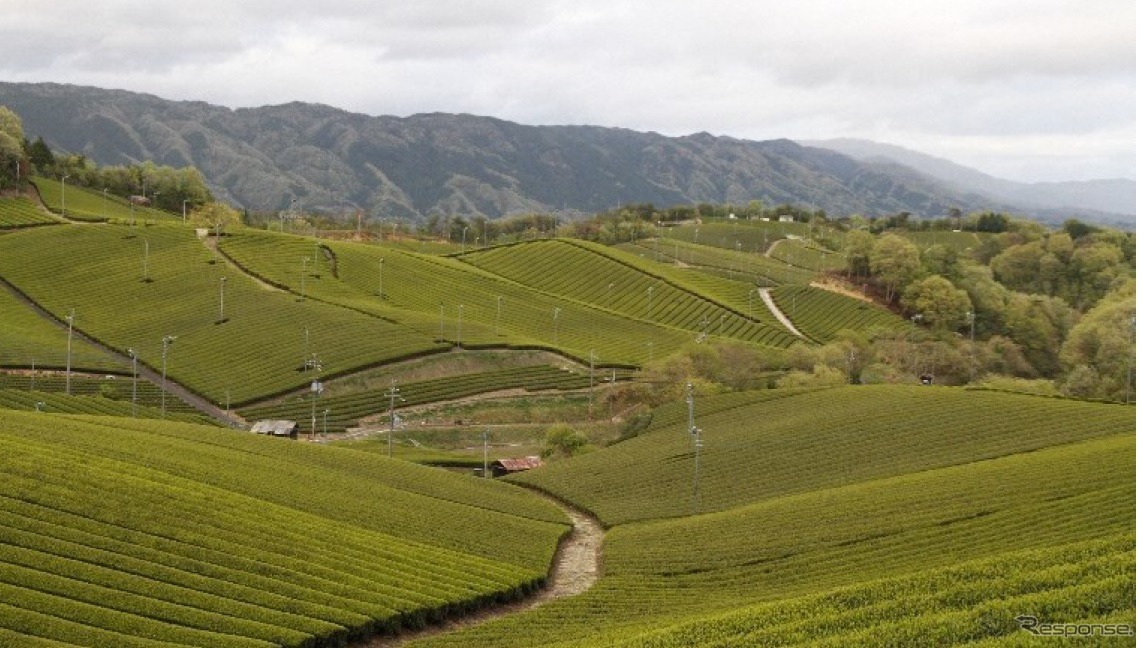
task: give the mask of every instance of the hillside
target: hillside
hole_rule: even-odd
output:
[[[54,149],[83,153],[103,165],[149,160],[177,167],[192,165],[200,169],[217,195],[251,210],[282,210],[297,196],[301,208],[341,211],[359,207],[378,217],[418,219],[431,213],[497,216],[531,210],[574,209],[594,212],[626,202],[650,202],[662,205],[702,202],[744,202],[753,199],[804,204],[835,214],[908,212],[936,216],[955,206],[966,210],[995,205],[995,201],[950,187],[906,169],[867,164],[830,151],[804,147],[787,140],[755,142],[701,133],[680,137],[588,126],[527,126],[487,117],[435,113],[398,117],[354,114],[327,106],[300,103],[234,110],[199,102],[176,102],[138,93],[52,84],[0,83],[0,102],[21,114],[28,137],[42,136]]]
[[[1014,619],[1021,614],[1056,620],[1134,623],[1135,410],[1127,407],[959,389],[907,387],[850,387],[824,390],[742,393],[697,400],[695,422],[702,431],[701,462],[686,433],[686,410],[675,404],[655,411],[651,429],[636,438],[514,478],[541,487],[597,513],[607,525],[603,579],[587,593],[526,614],[414,644],[418,646],[758,646],[1011,645],[1026,636]]]
[[[6,448],[0,467],[7,488],[0,500],[0,642],[14,646],[49,640],[81,645],[340,646],[347,639],[419,625],[455,612],[518,596],[544,579],[558,537],[567,528],[561,511],[518,489],[346,450],[308,446],[192,425],[0,411],[0,435]]]
[[[1095,222],[1106,223],[1131,229],[1134,224],[1132,216],[1136,213],[1136,182],[1131,180],[1120,179],[1062,182],[1039,182],[1027,183],[1001,179],[952,162],[897,146],[864,140],[839,139],[803,141],[804,145],[832,150],[866,162],[886,161],[905,166],[964,191],[982,195],[1048,216],[1056,214],[1051,220],[1058,221],[1073,214]]]

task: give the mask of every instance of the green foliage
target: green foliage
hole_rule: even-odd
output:
[[[36,188],[45,206],[55,213],[63,214],[71,220],[91,222],[104,222],[113,220],[134,225],[158,221],[173,222],[175,217],[170,213],[144,206],[134,205],[125,199],[65,183],[57,179],[38,177],[32,179],[32,183]],[[74,178],[67,178],[74,183]]]
[[[194,227],[205,228],[218,233],[229,232],[241,225],[241,216],[238,211],[223,203],[217,202],[209,202],[197,208],[188,215],[188,220]]]
[[[478,394],[510,389],[524,389],[532,391],[551,390],[587,389],[592,377],[582,372],[569,372],[547,364],[494,371],[455,375],[429,380],[394,384],[399,390],[399,397],[394,404],[398,407],[407,407],[462,398]],[[369,415],[387,412],[390,404],[389,388],[362,390],[339,396],[323,397],[314,405],[319,417],[319,429],[327,428],[332,432],[341,432]],[[286,419],[309,422],[312,404],[310,393],[300,393],[272,405],[253,407],[241,410],[241,414],[248,419]],[[620,370],[617,380],[625,380],[629,372]],[[328,411],[327,417],[321,414]]]
[[[11,229],[23,227],[58,223],[58,221],[30,200],[22,197],[0,197],[0,230]]]
[[[187,228],[164,226],[144,228],[71,226],[62,228],[35,228],[0,236],[0,274],[61,320],[74,308],[77,328],[119,351],[136,348],[141,361],[155,369],[161,368],[162,339],[169,334],[178,337],[168,352],[168,373],[174,380],[220,404],[228,393],[235,404],[308,385],[312,374],[303,370],[303,363],[317,353],[327,376],[367,365],[423,353],[436,347],[430,337],[384,319],[309,301],[301,302],[291,295],[267,289],[244,275],[228,272]],[[220,281],[226,275],[226,321],[218,324]],[[145,241],[151,282],[142,280]]]
[[[542,455],[546,458],[565,458],[580,454],[586,450],[588,445],[588,440],[570,425],[561,423],[549,427],[545,433],[545,448]]]
[[[966,291],[957,289],[950,281],[940,276],[932,275],[909,284],[902,296],[902,303],[909,309],[921,314],[925,322],[938,329],[947,330],[959,328],[966,323],[972,305]]]
[[[1130,374],[1134,373],[1136,356],[1135,341],[1135,281],[1106,297],[1080,319],[1070,330],[1060,350],[1060,357],[1066,373],[1065,392],[1070,395],[1088,398],[1114,399],[1129,398],[1133,386]]]
[[[607,574],[591,591],[526,614],[488,623],[483,627],[416,643],[421,647],[473,645],[586,647],[591,646],[872,645],[950,645],[1019,634],[1013,618],[1029,610],[1048,618],[1084,619],[1129,614],[1134,607],[1134,520],[1135,512],[1133,414],[1128,408],[978,391],[960,392],[965,404],[951,408],[942,388],[838,388],[769,398],[752,406],[742,393],[701,400],[697,423],[703,430],[701,508],[764,482],[779,487],[766,494],[756,491],[736,506],[702,515],[646,518],[608,530]],[[683,426],[686,410],[675,405],[665,414],[672,428],[655,430],[585,457],[554,463],[515,480],[562,475],[545,486],[568,498],[587,482],[600,482],[600,511],[621,500],[640,500],[655,509],[663,499],[679,500],[685,511],[691,497],[691,451]],[[824,416],[826,402],[837,403],[857,422],[880,407],[908,414],[935,398],[933,411],[920,413],[907,432],[890,432],[890,419],[871,423],[867,432]],[[728,448],[719,420],[737,411],[757,432]],[[838,456],[791,455],[790,446],[822,439],[824,449],[836,444]],[[957,441],[963,434],[975,437],[968,445],[991,448],[975,459],[964,455]],[[1042,437],[1039,430],[1064,414],[1058,440]],[[797,411],[801,429],[767,438]],[[645,478],[661,465],[680,475],[665,490],[666,472],[652,481]],[[927,448],[932,464],[908,458],[916,441]],[[879,477],[864,472],[871,459],[894,468]],[[598,463],[639,448],[628,465]],[[914,405],[886,397],[893,393],[918,395]],[[753,457],[755,463],[724,464],[733,454]],[[847,391],[865,392],[866,407],[844,396]],[[1097,423],[1099,411],[1119,420]],[[967,415],[974,420],[963,427],[956,422]],[[814,484],[797,476],[814,475]]]
[[[22,123],[18,115],[8,108],[0,104],[0,187],[6,186],[17,183],[19,179],[16,176],[16,164],[22,161],[25,165],[23,146],[24,138]]]
[[[1133,411],[1122,407],[939,387],[851,386],[804,393],[797,390],[774,390],[714,396],[696,402],[697,425],[703,429],[704,494],[701,511],[710,512],[730,509],[753,501],[822,487],[873,479],[1119,433],[1133,428]],[[513,478],[550,490],[595,513],[608,525],[685,514],[689,509],[690,471],[681,469],[678,457],[690,455],[685,423],[666,417],[658,410],[652,428],[638,437],[583,458],[576,458]],[[829,468],[846,465],[845,480]]]
[[[886,301],[893,301],[896,291],[910,282],[921,268],[920,254],[917,247],[904,238],[894,234],[885,234],[876,240],[870,252],[870,268],[872,273],[886,288]]]
[[[33,365],[41,371],[46,369],[63,370],[67,365],[67,323],[52,322],[32,310],[7,289],[0,287],[0,367],[32,369]],[[122,373],[125,369],[129,372],[129,365],[73,335],[72,346],[72,370]],[[82,325],[82,319],[77,317],[77,323]]]
[[[0,627],[66,641],[76,641],[71,626],[33,622],[39,612],[87,625],[109,645],[156,645],[161,641],[220,646],[332,646],[379,631],[419,625],[449,613],[513,597],[542,580],[555,539],[565,528],[558,510],[528,494],[504,486],[346,450],[312,447],[198,426],[75,418],[0,411],[0,434],[6,449],[0,465],[6,489],[0,504],[0,585],[5,607],[0,610]],[[234,470],[235,457],[242,457],[242,470]]]
[[[797,329],[816,342],[826,342],[836,338],[842,332],[849,331],[867,335],[879,330],[892,331],[906,328],[906,323],[899,317],[881,306],[834,292],[814,287],[785,286],[771,290],[771,294],[776,304],[788,317]]]

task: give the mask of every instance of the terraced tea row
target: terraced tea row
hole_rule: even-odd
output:
[[[608,532],[605,577],[589,593],[513,619],[452,636],[414,644],[421,647],[475,645],[494,640],[501,646],[538,646],[655,645],[660,638],[668,645],[736,645],[741,634],[721,624],[728,619],[750,619],[747,631],[771,627],[758,636],[769,646],[828,640],[840,645],[874,645],[919,628],[908,616],[916,608],[873,594],[900,587],[906,600],[931,599],[917,608],[921,614],[935,613],[941,627],[942,615],[980,606],[1009,608],[1011,597],[1039,612],[1038,600],[1021,598],[1045,593],[1050,603],[1091,591],[1115,592],[1111,609],[1099,595],[1092,615],[1124,610],[1134,588],[1132,547],[1135,512],[1134,436],[1122,434],[862,482],[850,482],[853,464],[836,463],[824,478],[825,487],[765,498],[715,514],[620,525]],[[990,560],[1016,550],[1043,550],[1092,541],[1110,543],[1121,556],[1067,573],[1025,571],[1023,576],[970,566],[965,583],[925,572],[968,561]],[[1018,630],[1009,616],[1005,624],[980,627],[968,640],[1013,634]],[[733,486],[702,483],[704,496]],[[840,610],[821,604],[841,595]],[[881,450],[892,451],[895,439],[890,434]],[[1090,549],[1062,549],[1074,556]],[[846,587],[857,596],[831,592]]]
[[[451,400],[479,394],[511,389],[523,389],[531,391],[585,389],[590,386],[591,376],[584,373],[566,371],[549,365],[458,375],[435,379],[393,385],[398,388],[393,403],[400,408]],[[389,389],[373,389],[345,395],[318,399],[312,403],[310,394],[300,394],[273,405],[242,410],[241,414],[248,419],[284,419],[309,422],[312,410],[319,414],[320,431],[340,432],[357,424],[360,419],[388,411],[391,402]],[[631,373],[621,370],[618,379],[626,379]],[[596,377],[595,384],[602,384],[604,377],[603,372]]]
[[[0,197],[0,230],[39,225],[58,223],[59,221],[48,214],[31,200],[21,197]]]
[[[768,646],[812,643],[817,646],[954,645],[980,645],[988,637],[1018,641],[1026,636],[1016,617],[1031,616],[1042,620],[1062,619],[1119,626],[1099,628],[1106,644],[1115,645],[1114,633],[1133,629],[1135,616],[1134,583],[1135,559],[1133,534],[1039,549],[1020,551],[907,576],[846,587],[827,593],[750,606],[741,610],[677,624],[672,627],[642,633],[614,644],[619,647],[692,648],[735,646]],[[1119,640],[1131,646],[1131,636]]]
[[[70,396],[57,392],[49,392],[30,390],[20,390],[0,388],[0,409],[7,409],[55,413],[123,417],[133,417],[156,419],[166,418],[173,420],[203,424],[210,424],[210,420],[196,414],[183,411],[168,411],[165,415],[159,406],[137,405],[133,407],[130,401],[115,400],[103,397],[79,395]]]
[[[790,265],[781,260],[766,257],[762,252],[726,249],[677,240],[660,242],[643,240],[632,246],[639,253],[658,260],[679,263],[706,273],[755,285],[770,286],[789,284],[806,284],[813,280],[817,273],[805,268]]]
[[[351,638],[407,626],[517,595],[542,581],[558,535],[566,528],[559,510],[533,496],[509,487],[346,450],[310,447],[198,426],[87,419],[7,411],[0,412],[0,436],[6,448],[0,467],[7,488],[0,498],[0,624],[8,633],[74,643],[80,635],[113,645],[150,646],[164,642],[218,646],[333,646]],[[232,469],[241,456],[242,470]]]
[[[124,199],[72,185],[62,185],[58,179],[40,178],[33,178],[31,182],[36,188],[44,205],[55,213],[65,215],[68,219],[92,222],[105,222],[113,220],[141,225],[145,222],[158,221],[174,222],[176,217],[171,213],[143,206],[135,205]]]
[[[142,363],[161,371],[165,345],[169,376],[218,404],[229,398],[235,404],[306,385],[310,376],[301,367],[316,355],[328,376],[367,365],[425,353],[441,347],[414,329],[381,319],[267,290],[248,277],[229,271],[186,229],[179,227],[70,226],[22,231],[0,236],[0,274],[61,320],[74,310],[76,328],[124,353],[134,347]],[[171,346],[162,344],[166,335],[177,338]]]
[[[883,307],[822,289],[808,286],[783,286],[771,290],[771,295],[776,304],[798,329],[814,341],[829,342],[841,331],[868,332],[879,329],[888,330],[902,330],[909,327],[909,323]]]
[[[0,283],[0,367],[53,369],[66,370],[68,355],[68,339],[66,327],[42,317],[21,301],[5,286]],[[71,354],[71,365],[74,370],[88,370],[98,372],[124,372],[125,363],[120,359],[78,338],[73,336]]]
[[[293,292],[381,316],[406,325],[425,335],[469,348],[505,347],[528,348],[553,348],[587,363],[593,350],[598,364],[636,365],[647,361],[649,341],[660,354],[676,348],[690,340],[694,334],[640,321],[542,292],[477,269],[452,258],[432,257],[390,249],[347,243],[324,243],[331,255],[318,251],[318,270],[314,270],[315,243],[311,240],[280,237],[271,233],[247,231],[224,242],[221,248],[243,268]],[[305,290],[302,285],[302,258],[306,258],[307,276]]]
[[[96,397],[118,403],[125,403],[129,406],[134,395],[136,405],[158,409],[164,405],[161,388],[141,378],[133,385],[130,375],[112,375],[94,376],[81,374],[72,376],[70,383],[70,391],[73,396]],[[0,389],[16,392],[25,390],[44,392],[54,395],[64,394],[68,388],[68,380],[58,372],[48,374],[27,372],[23,374],[0,374]],[[198,410],[176,398],[168,397],[165,401],[166,410],[170,413],[198,414]]]
[[[696,403],[697,424],[703,431],[700,512],[721,511],[761,499],[979,460],[1090,438],[1124,433],[1134,429],[1134,410],[1120,406],[932,387],[853,386],[810,392],[724,409],[717,405],[723,397],[741,403],[739,394],[700,400]],[[656,428],[600,453],[566,460],[513,479],[559,493],[572,502],[596,513],[606,525],[688,514],[692,510],[693,448],[684,421],[670,428]],[[706,414],[709,401],[715,412]]]
[[[723,335],[769,346],[788,346],[794,339],[760,308],[755,312],[760,321],[754,321],[743,312],[729,308],[715,299],[699,294],[695,288],[644,271],[613,258],[614,253],[583,242],[563,241],[539,241],[530,244],[497,248],[466,254],[465,261],[483,269],[544,292],[563,296],[572,301],[590,304],[631,317],[697,333],[713,334],[712,326],[722,320]],[[740,289],[742,303],[750,292]]]

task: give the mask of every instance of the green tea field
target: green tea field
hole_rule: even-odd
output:
[[[496,645],[500,646],[981,645],[1019,645],[1026,635],[1014,619],[1021,616],[1134,625],[1134,409],[1118,406],[946,388],[849,387],[806,391],[745,393],[697,400],[696,419],[702,441],[698,457],[679,405],[656,411],[650,428],[634,439],[512,479],[544,488],[597,514],[610,527],[605,540],[604,576],[589,593],[474,629],[417,642],[416,646]]]
[[[0,410],[0,435],[6,448],[0,467],[7,488],[0,498],[0,624],[6,645],[227,646],[339,646],[348,640],[410,627],[522,595],[544,579],[550,556],[566,525],[560,510],[510,485],[464,477],[349,450],[313,447],[204,426]]]

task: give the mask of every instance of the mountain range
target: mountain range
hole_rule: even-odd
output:
[[[300,103],[236,109],[192,101],[174,101],[134,92],[48,83],[0,83],[0,102],[19,113],[28,138],[42,137],[53,150],[82,153],[100,164],[154,163],[199,167],[216,196],[252,211],[284,210],[294,199],[300,208],[337,212],[361,209],[375,217],[419,219],[431,214],[497,217],[520,212],[568,209],[592,212],[631,202],[649,202],[661,206],[698,203],[744,203],[758,198],[768,204],[792,203],[822,209],[831,215],[900,213],[932,216],[945,214],[950,208],[1006,210],[1054,221],[1074,215],[1104,222],[1133,222],[1134,205],[1123,198],[1125,180],[1108,183],[1059,183],[1053,188],[1005,181],[919,153],[869,142],[864,148],[851,139],[799,144],[790,140],[753,141],[701,133],[680,137],[594,126],[529,126],[485,116],[437,113],[401,117],[360,115],[324,105]]]

